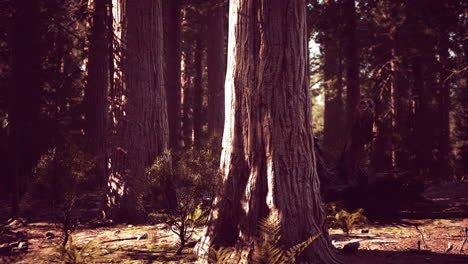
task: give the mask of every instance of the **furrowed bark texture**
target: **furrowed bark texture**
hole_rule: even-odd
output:
[[[168,147],[169,132],[166,105],[166,93],[162,84],[163,78],[162,60],[163,56],[161,1],[145,0],[126,0],[124,8],[125,12],[123,32],[124,53],[123,76],[124,82],[123,95],[123,112],[121,129],[116,133],[121,133],[120,144],[115,150],[116,156],[111,165],[114,166],[109,181],[110,192],[108,202],[112,215],[132,220],[141,217],[141,189],[144,183],[145,168],[150,166],[158,155],[162,154]]]
[[[319,182],[316,170],[311,125],[310,98],[308,93],[307,52],[305,1],[288,1],[232,0],[230,4],[230,11],[227,78],[225,85],[226,115],[221,164],[223,175],[223,185],[222,190],[215,200],[208,224],[202,239],[195,249],[203,259],[209,247],[236,246],[242,263],[246,263],[253,251],[259,221],[270,213],[277,216],[282,226],[282,244],[287,247],[295,245],[318,233],[323,234],[305,250],[301,261],[319,263],[337,263],[324,222],[325,216],[321,206],[321,198],[319,192]]]

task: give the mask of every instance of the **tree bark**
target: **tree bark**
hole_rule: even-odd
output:
[[[288,247],[295,245],[318,233],[322,234],[311,246],[304,250],[301,261],[319,263],[338,263],[329,239],[320,197],[319,182],[316,170],[311,123],[311,104],[308,90],[306,8],[305,1],[291,1],[233,0],[230,4],[228,62],[225,90],[225,100],[230,103],[226,109],[226,124],[224,132],[221,165],[223,176],[222,190],[215,200],[208,224],[200,243],[195,248],[201,258],[206,257],[208,247],[236,246],[240,260],[245,264],[255,249],[255,241],[259,221],[270,214],[277,217],[281,224],[281,245]]]
[[[226,17],[225,7],[222,1],[217,1],[215,7],[213,7],[212,13],[208,15],[208,30],[207,57],[208,79],[208,138],[221,137],[223,132],[224,122],[224,84],[226,72],[226,61],[224,49],[225,49],[225,15]]]
[[[108,23],[108,0],[94,0],[94,9],[93,20],[91,29],[88,68],[88,81],[85,95],[86,117],[86,135],[88,144],[87,149],[94,156],[95,166],[95,179],[99,186],[103,186],[106,179],[107,140],[108,99],[107,101],[110,82],[110,57],[108,44],[111,40],[111,36],[109,36]]]
[[[165,36],[164,40],[165,58],[165,84],[167,97],[167,101],[169,125],[169,145],[171,149],[177,149],[180,147],[181,137],[181,74],[181,47],[180,43],[181,21],[181,5],[180,0],[174,0],[170,1],[163,1],[164,11],[164,28]]]
[[[182,32],[184,33],[182,45],[181,74],[182,98],[182,135],[184,148],[192,146],[193,142],[193,82],[192,78],[193,74],[194,42],[189,33],[191,25],[191,10],[185,7],[182,11]]]
[[[112,169],[109,179],[108,207],[110,215],[117,219],[124,219],[128,221],[138,221],[142,216],[142,189],[144,185],[145,169],[153,163],[156,157],[166,151],[168,147],[169,133],[166,103],[166,92],[163,86],[163,35],[161,5],[161,0],[126,0],[122,9],[125,10],[122,37],[125,47],[123,51],[123,97],[122,106],[123,112],[119,131],[120,135],[120,144],[114,149],[114,158],[110,164]]]

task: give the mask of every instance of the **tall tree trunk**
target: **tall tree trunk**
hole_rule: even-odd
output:
[[[210,215],[208,225],[196,250],[201,257],[205,257],[209,247],[230,246],[237,246],[239,259],[245,262],[254,251],[259,221],[270,214],[277,217],[281,224],[281,244],[287,247],[295,245],[318,233],[322,234],[311,246],[304,250],[301,261],[319,263],[338,263],[328,236],[324,213],[322,209],[313,143],[311,124],[311,108],[308,85],[307,60],[307,38],[305,1],[293,1],[273,0],[269,1],[233,0],[230,4],[228,63],[225,100],[230,103],[226,110],[226,124],[223,140],[223,149],[221,161],[221,169],[223,173],[223,183],[222,190],[214,201],[214,208]]]
[[[399,30],[394,32],[391,64],[392,72],[392,107],[393,111],[392,119],[394,132],[393,137],[393,144],[394,148],[392,150],[394,153],[393,166],[401,170],[408,170],[410,167],[408,146],[409,142],[409,137],[411,133],[409,120],[410,116],[409,83],[407,77],[407,72],[406,67],[409,65],[405,59],[401,38],[403,37]]]
[[[106,163],[107,155],[106,151],[107,145],[107,128],[108,102],[107,98],[110,84],[110,56],[108,43],[112,40],[109,35],[108,24],[108,16],[110,12],[108,0],[94,0],[94,9],[93,20],[91,29],[88,68],[88,86],[85,94],[86,116],[86,133],[88,144],[88,150],[94,156],[96,180],[100,187],[104,185],[106,176]]]
[[[390,40],[392,44],[391,51],[390,65],[391,67],[391,95],[391,102],[390,106],[391,116],[391,136],[391,150],[392,164],[391,168],[395,169],[396,168],[401,171],[407,171],[410,167],[408,146],[410,142],[409,137],[411,133],[409,120],[410,118],[409,82],[407,77],[409,72],[405,69],[409,66],[405,55],[404,38],[407,33],[407,28],[403,26],[399,28],[395,27],[390,30]]]
[[[354,115],[356,111],[356,107],[360,99],[359,74],[358,44],[356,38],[356,15],[355,0],[345,0],[343,8],[344,8],[344,18],[346,21],[345,30],[346,34],[345,41],[346,75],[346,125],[348,133],[350,133],[352,124],[354,119]]]
[[[348,181],[354,183],[359,180],[365,182],[364,176],[357,171],[358,165],[362,156],[363,145],[354,141],[358,140],[360,139],[353,138],[353,126],[357,121],[356,117],[357,107],[360,99],[359,72],[358,47],[356,37],[356,15],[355,0],[345,0],[343,8],[344,8],[344,15],[346,22],[345,30],[346,32],[345,44],[346,78],[346,118],[345,122],[346,142],[343,154],[343,163],[345,176]]]
[[[200,147],[204,136],[203,129],[204,118],[203,117],[203,68],[203,58],[204,48],[201,28],[198,33],[197,39],[195,41],[195,45],[194,56],[195,54],[194,63],[195,73],[194,77],[193,102],[193,124],[194,134],[193,132],[195,146]]]
[[[440,131],[439,136],[439,170],[437,174],[442,180],[448,180],[451,175],[449,162],[451,149],[450,142],[450,121],[449,117],[450,109],[450,93],[449,91],[450,87],[447,80],[450,74],[449,68],[451,68],[448,62],[449,60],[449,37],[446,29],[444,27],[439,38],[439,47],[438,54],[440,59],[439,70],[439,79],[437,84],[438,86],[439,92],[437,97],[439,109],[439,120],[440,124],[439,127]]]
[[[225,37],[225,23],[226,9],[222,1],[217,1],[216,4],[208,18],[208,30],[207,57],[208,79],[208,138],[218,137],[219,138],[222,136],[224,124],[224,85],[226,70],[226,60],[224,51]]]
[[[428,141],[430,138],[430,130],[427,129],[429,109],[428,110],[429,96],[428,87],[424,84],[423,65],[423,60],[419,55],[412,60],[412,69],[414,81],[415,105],[415,138],[418,146],[421,146],[417,149],[416,156],[416,163],[417,173],[419,177],[429,176],[430,172],[430,168],[432,159],[432,144]]]
[[[341,61],[338,42],[336,34],[336,30],[330,29],[325,32],[325,39],[323,45],[324,67],[323,65],[324,85],[325,94],[324,107],[324,121],[323,144],[325,150],[331,160],[336,160],[339,156],[343,146],[343,114],[344,114],[342,94],[343,90],[342,88],[341,77],[339,73],[339,65]],[[337,4],[333,1],[326,1],[326,18],[333,22],[338,15]]]
[[[182,30],[185,34],[182,40],[181,63],[181,75],[182,97],[182,135],[184,147],[190,147],[193,143],[193,95],[193,73],[194,43],[188,33],[191,26],[191,10],[186,7],[182,11]]]
[[[166,65],[165,70],[165,84],[167,96],[167,101],[169,124],[169,145],[171,149],[177,149],[180,147],[181,135],[181,65],[181,47],[180,43],[181,21],[181,5],[180,0],[174,0],[170,1],[163,1],[164,11],[164,28],[165,36],[164,40],[165,58]]]
[[[145,178],[145,169],[151,165],[157,156],[166,151],[168,147],[169,133],[166,104],[166,92],[163,86],[163,34],[161,6],[161,0],[126,0],[123,10],[125,10],[122,37],[125,45],[123,71],[123,95],[125,99],[122,106],[124,112],[120,129],[121,139],[120,146],[116,146],[114,158],[111,162],[112,169],[109,181],[108,207],[110,215],[117,219],[124,219],[137,222],[142,216],[142,190]]]
[[[24,185],[27,179],[31,176],[32,170],[39,156],[39,142],[37,130],[39,126],[39,117],[41,97],[41,74],[40,25],[40,8],[38,0],[18,0],[13,2],[15,12],[12,23],[11,41],[12,66],[11,83],[10,87],[7,91],[7,102],[9,130],[8,133],[8,144],[7,148],[9,155],[8,166],[6,175],[10,175],[7,181],[8,188],[11,192],[12,214],[14,215],[18,214],[19,208],[19,202],[21,195],[24,191]]]

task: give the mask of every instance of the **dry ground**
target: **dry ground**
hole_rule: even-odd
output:
[[[356,241],[360,242],[359,252],[349,255],[341,254],[345,264],[371,263],[388,264],[468,264],[468,241],[464,246],[465,251],[461,251],[461,246],[465,238],[465,227],[468,227],[468,183],[453,183],[428,190],[425,195],[435,203],[429,208],[405,215],[409,219],[403,219],[397,223],[381,225],[375,224],[369,227],[369,233],[362,233],[358,230],[354,232],[348,237],[344,236],[340,230],[330,230],[331,237],[335,246],[340,250],[344,244]],[[194,258],[191,254],[191,248],[186,248],[181,256],[174,256],[177,247],[175,235],[165,228],[164,224],[134,226],[120,225],[111,227],[89,228],[80,228],[73,234],[74,242],[79,246],[91,240],[95,247],[94,252],[98,255],[95,259],[96,263],[192,263]],[[8,255],[0,255],[0,263],[47,263],[48,256],[53,253],[56,245],[61,242],[60,233],[52,223],[36,222],[17,229],[27,236],[29,244],[27,251],[18,252]],[[44,236],[49,230],[57,236],[52,239],[48,239]],[[144,233],[148,233],[148,238],[137,240],[136,238]],[[200,227],[192,239],[196,240],[201,231]],[[446,253],[449,242],[453,248]],[[418,240],[421,247],[418,251]]]

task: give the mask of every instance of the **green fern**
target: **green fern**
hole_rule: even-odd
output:
[[[258,264],[290,264],[295,263],[297,258],[316,238],[320,236],[320,233],[310,237],[306,240],[288,249],[284,249],[279,245],[281,228],[280,222],[271,215],[260,221],[259,228],[260,235],[258,241],[257,240],[258,246],[253,258],[253,263]]]
[[[232,258],[233,255],[235,250],[231,247],[222,247],[218,249],[210,248],[209,250],[208,259],[208,263],[211,264],[235,264],[235,262]]]
[[[340,228],[348,237],[351,232],[357,228],[363,227],[367,225],[369,221],[364,214],[364,210],[361,208],[352,213],[342,209],[338,211],[336,204],[333,203],[326,205],[326,207],[329,213],[327,217],[328,222],[330,227],[336,228]]]

